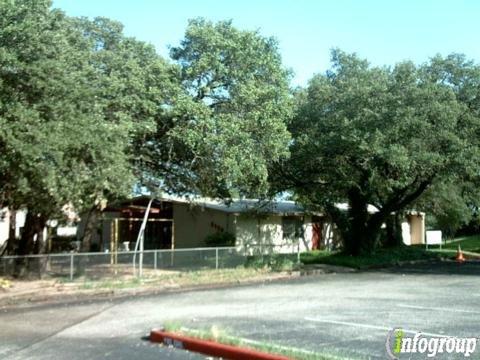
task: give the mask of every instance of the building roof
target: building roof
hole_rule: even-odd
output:
[[[199,204],[206,208],[213,209],[230,213],[236,214],[254,212],[254,213],[286,215],[302,215],[305,213],[305,209],[301,206],[292,201],[261,201],[253,199],[245,199],[241,200],[235,200],[229,203],[219,202],[206,202]]]
[[[267,215],[271,214],[287,216],[300,216],[307,213],[312,214],[312,211],[307,211],[304,207],[293,201],[281,200],[240,199],[225,201],[202,197],[187,197],[174,195],[162,194],[161,197],[155,199],[151,207],[155,207],[163,208],[162,203],[179,203],[234,214],[250,213]],[[123,202],[122,205],[136,205],[137,208],[145,208],[150,198],[151,197],[143,195]],[[346,211],[349,207],[347,203],[340,203],[335,205],[340,209]],[[368,212],[372,214],[379,211],[374,205],[368,205]],[[405,212],[410,215],[419,215],[424,216],[424,213],[411,210]],[[319,213],[313,213],[315,215],[322,215]]]
[[[207,198],[189,198],[166,195],[168,196],[162,196],[162,200],[166,201],[170,201],[178,203],[186,203],[205,208],[216,210],[233,214],[250,213],[289,215],[303,215],[306,211],[302,206],[292,201],[284,201],[249,199],[240,199],[228,201],[224,201]]]

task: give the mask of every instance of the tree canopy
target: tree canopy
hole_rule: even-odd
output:
[[[370,66],[367,61],[335,49],[332,53],[332,69],[313,78],[306,89],[298,93],[299,108],[290,128],[294,140],[291,147],[292,156],[275,174],[285,187],[293,189],[301,201],[315,208],[325,210],[333,217],[343,235],[346,251],[355,254],[373,249],[377,244],[380,227],[392,213],[406,209],[435,183],[477,177],[479,169],[479,148],[478,85],[478,68],[456,55],[445,59],[437,57],[420,67],[406,61],[391,68]],[[348,212],[340,211],[335,204],[348,202]],[[368,204],[374,205],[379,212],[368,212]]]
[[[434,211],[438,222],[465,223],[478,211],[478,201],[480,113],[480,67],[461,55],[437,56],[421,66],[407,61],[391,67],[376,67],[355,55],[336,50],[332,51],[332,69],[312,78],[307,87],[292,91],[290,87],[290,72],[283,67],[276,40],[252,31],[237,30],[230,21],[212,22],[201,19],[190,20],[180,45],[171,48],[170,59],[160,57],[153,46],[125,35],[121,23],[104,18],[72,18],[53,8],[49,0],[0,0],[0,206],[29,210],[22,253],[31,251],[33,235],[49,218],[58,217],[63,206],[72,205],[80,212],[99,208],[104,201],[131,194],[134,186],[173,192],[227,198],[242,196],[267,196],[275,192],[288,191],[310,208],[329,213],[341,232],[347,252],[354,254],[374,249],[379,243],[380,228],[394,213],[398,214],[414,205]],[[339,210],[337,203],[348,203],[348,211]],[[367,205],[374,205],[379,211],[369,213]]]
[[[287,148],[290,137],[285,124],[291,116],[293,105],[289,90],[289,73],[282,66],[276,41],[270,38],[265,38],[256,32],[236,30],[230,22],[213,23],[200,19],[190,21],[180,46],[171,48],[171,56],[178,68],[180,90],[157,124],[157,132],[144,143],[144,151],[148,157],[152,174],[163,181],[163,186],[168,189],[225,198],[242,195],[264,195],[268,188],[268,167],[275,161],[288,156]]]
[[[123,192],[129,188],[129,166],[125,151],[125,124],[104,121],[103,110],[104,105],[97,100],[97,90],[95,86],[99,79],[92,64],[87,41],[75,27],[72,21],[59,11],[51,10],[49,2],[35,1],[3,2],[0,29],[0,147],[2,152],[0,190],[2,204],[16,208],[20,207],[33,208],[40,212],[50,213],[69,202],[81,208],[97,192]]]
[[[192,20],[180,46],[172,49],[172,60],[162,59],[152,46],[124,35],[121,23],[104,18],[72,18],[51,7],[50,1],[15,0],[0,2],[0,178],[0,205],[28,211],[25,235],[20,246],[22,254],[31,252],[34,232],[42,228],[48,218],[59,217],[63,206],[70,203],[79,212],[99,207],[104,201],[131,194],[134,186],[161,187],[164,191],[229,197],[241,194],[263,194],[267,188],[267,169],[270,163],[287,155],[289,136],[285,123],[291,112],[292,104],[289,92],[289,74],[282,66],[276,42],[255,32],[239,31],[228,22],[212,23],[201,20]]]

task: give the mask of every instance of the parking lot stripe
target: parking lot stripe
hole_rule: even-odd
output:
[[[469,313],[480,314],[480,311],[469,310],[457,309],[447,308],[427,307],[413,305],[401,304],[397,304],[398,307],[414,309],[425,310],[443,311],[448,312],[467,313]]]
[[[330,320],[319,319],[317,318],[305,317],[304,319],[307,321],[332,324],[348,326],[380,330],[389,331],[395,328],[401,328],[403,332],[408,333],[416,334],[417,333],[421,333],[426,336],[435,337],[455,337],[450,335],[440,334],[433,333],[415,330],[409,330],[399,326],[391,327],[382,326],[366,324],[349,322]]]

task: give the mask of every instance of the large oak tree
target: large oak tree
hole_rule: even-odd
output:
[[[224,198],[242,195],[264,195],[268,188],[268,169],[273,162],[287,156],[290,137],[286,127],[287,120],[291,117],[293,104],[289,89],[290,74],[282,65],[277,43],[274,39],[261,36],[258,32],[237,30],[229,21],[214,23],[199,18],[190,21],[180,45],[171,49],[171,56],[178,69],[180,90],[165,108],[165,114],[157,119],[156,133],[147,138],[141,151],[150,177],[161,181],[162,187],[168,191],[193,193]]]
[[[298,93],[298,111],[290,128],[294,139],[291,146],[292,155],[289,161],[279,166],[272,176],[286,188],[294,190],[300,200],[313,208],[330,213],[342,235],[346,252],[353,254],[372,251],[378,243],[380,228],[393,213],[406,209],[434,184],[439,182],[456,181],[477,177],[479,173],[479,146],[480,120],[479,116],[480,78],[477,66],[456,55],[446,58],[437,57],[420,67],[410,62],[399,63],[393,67],[373,67],[365,60],[335,49],[332,53],[332,69],[313,78],[306,89]],[[335,204],[348,202],[348,211],[342,211]],[[368,211],[368,205],[374,205],[379,211],[374,213]]]

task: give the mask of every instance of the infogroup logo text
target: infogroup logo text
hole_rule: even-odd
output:
[[[408,358],[411,358],[412,354],[426,355],[428,358],[441,357],[441,355],[456,354],[468,358],[475,352],[478,339],[474,337],[468,338],[463,338],[440,336],[427,336],[419,332],[412,336],[406,336],[405,331],[399,328],[389,331],[387,336],[386,347],[387,353],[391,359],[401,359],[401,354],[408,354]]]

